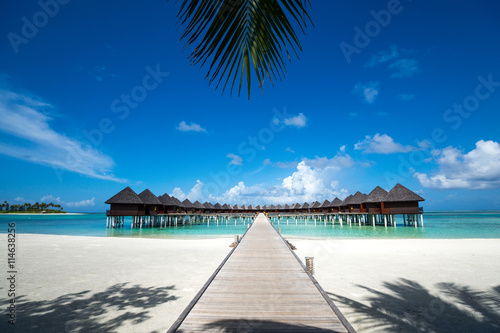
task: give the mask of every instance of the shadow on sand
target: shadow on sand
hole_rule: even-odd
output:
[[[331,293],[327,293],[335,303],[350,307],[361,318],[356,320],[349,320],[355,327],[387,332],[500,332],[500,285],[493,288],[489,291],[479,291],[472,288],[451,283],[440,283],[436,285],[442,298],[433,295],[417,282],[405,279],[401,279],[394,282],[385,282],[384,287],[390,290],[390,293],[381,292],[362,286],[358,286],[372,293],[366,299],[370,306],[361,303],[352,299]],[[345,313],[348,319],[349,315]]]
[[[36,301],[30,300],[28,296],[19,296],[16,300],[16,326],[8,325],[6,318],[2,318],[0,325],[0,332],[11,332],[13,327],[18,332],[116,332],[125,324],[138,324],[150,318],[148,310],[164,303],[178,299],[170,294],[174,286],[148,288],[137,285],[129,285],[125,282],[111,286],[104,291],[93,294],[88,290],[77,293],[73,293],[61,296],[51,300]],[[0,303],[2,308],[6,308],[9,304],[3,298]],[[105,315],[105,319],[99,317]]]

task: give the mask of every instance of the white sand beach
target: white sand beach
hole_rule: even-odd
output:
[[[46,331],[69,332],[103,331],[112,332],[165,332],[189,303],[230,250],[231,238],[203,239],[151,239],[83,237],[17,234],[17,274],[16,279],[17,321],[16,328],[18,332]],[[302,259],[306,256],[315,256],[316,278],[358,332],[492,332],[497,331],[500,318],[500,240],[314,240],[289,238],[297,248],[296,254]],[[7,307],[7,279],[2,277],[1,308]],[[4,318],[0,324],[0,332],[12,328]],[[6,234],[0,240],[0,247],[6,248]],[[5,268],[7,257],[3,255],[0,264]]]

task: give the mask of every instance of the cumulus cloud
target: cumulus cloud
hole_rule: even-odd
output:
[[[419,68],[417,60],[409,58],[407,57],[416,52],[412,50],[403,49],[399,48],[395,45],[392,45],[389,50],[383,50],[377,53],[372,55],[369,61],[366,65],[368,67],[374,67],[378,65],[388,63],[387,67],[391,72],[391,78],[397,78],[410,77],[414,75],[419,72]]]
[[[60,173],[60,169],[74,172],[94,178],[122,182],[127,180],[118,178],[111,173],[115,163],[110,157],[78,140],[57,132],[51,126],[52,117],[48,113],[53,109],[51,105],[42,101],[37,97],[26,94],[20,94],[13,91],[0,89],[0,131],[10,137],[9,142],[0,142],[0,154],[34,163],[52,167]]]
[[[306,118],[303,113],[300,113],[296,116],[294,116],[289,118],[285,118],[284,120],[284,124],[287,126],[292,126],[300,128],[306,126],[307,119]]]
[[[230,153],[225,156],[229,158],[232,160],[228,163],[231,165],[239,165],[239,166],[243,165],[243,158],[238,155],[231,153]]]
[[[399,58],[400,53],[397,46],[396,45],[392,45],[389,50],[383,50],[379,52],[372,55],[369,61],[366,65],[366,66],[371,67],[373,67],[382,63],[384,63],[397,58],[398,56]]]
[[[340,186],[338,179],[342,170],[351,167],[355,164],[351,157],[340,152],[332,158],[322,157],[317,157],[313,159],[305,159],[295,165],[296,170],[292,174],[285,178],[278,184],[270,186],[266,186],[259,184],[248,186],[242,181],[219,196],[210,198],[214,201],[244,204],[278,204],[320,200],[328,199],[331,200],[337,196],[343,198],[348,194],[348,190]]]
[[[420,71],[419,70],[419,69],[417,61],[413,59],[399,59],[387,67],[391,70],[392,70],[391,78],[396,78],[411,77]]]
[[[68,207],[80,208],[85,207],[90,207],[95,206],[95,197],[92,197],[92,199],[83,200],[75,202],[67,202],[65,205]]]
[[[19,196],[14,199],[16,202],[26,202],[26,199],[22,197]]]
[[[193,186],[189,192],[186,197],[192,202],[196,201],[196,200],[200,201],[204,201],[203,186],[204,184],[199,180],[197,180],[195,185]]]
[[[59,204],[64,207],[71,208],[76,208],[91,207],[95,206],[95,196],[90,199],[85,199],[80,201],[70,202],[65,201],[60,198],[53,195],[45,195],[40,198],[40,202],[49,203]]]
[[[391,137],[386,134],[381,135],[378,133],[372,137],[367,135],[364,140],[359,142],[354,145],[354,150],[361,150],[365,153],[380,154],[405,153],[423,148],[424,143],[422,143],[420,148],[408,145],[405,146],[401,144],[394,141]]]
[[[180,188],[176,187],[176,189],[175,187],[170,195],[171,196],[173,196],[182,201],[186,199],[187,197],[187,196]]]
[[[442,189],[454,189],[458,188],[475,189],[481,189],[496,188],[500,187],[500,146],[498,142],[481,140],[476,143],[476,148],[467,153],[465,153],[461,150],[451,146],[440,150],[437,149],[432,152],[433,159],[437,164],[439,168],[434,174],[430,176],[425,173],[414,172],[414,176],[420,183],[423,187]]]
[[[364,84],[360,83],[357,83],[354,88],[354,92],[362,97],[364,101],[368,103],[369,104],[373,104],[375,101],[380,92],[380,82],[376,81],[371,81],[369,82]]]
[[[181,121],[177,127],[175,128],[178,130],[184,132],[203,132],[207,133],[207,131],[204,127],[203,129],[199,124],[194,123],[188,124],[184,121]]]
[[[288,146],[285,150],[287,152],[294,153],[296,152],[289,147]]]

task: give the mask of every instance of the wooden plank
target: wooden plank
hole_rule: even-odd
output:
[[[263,214],[259,214],[236,247],[230,253],[198,294],[168,332],[221,332],[237,330],[246,331],[300,332],[320,330],[340,332],[355,332],[340,312],[312,276],[306,272],[304,266]]]

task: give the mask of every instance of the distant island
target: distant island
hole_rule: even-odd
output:
[[[0,206],[0,214],[19,213],[29,214],[31,213],[35,214],[56,213],[66,213],[63,208],[60,204],[48,203],[39,203],[37,202],[33,204],[29,203],[19,204],[15,204],[11,205],[5,200]]]

